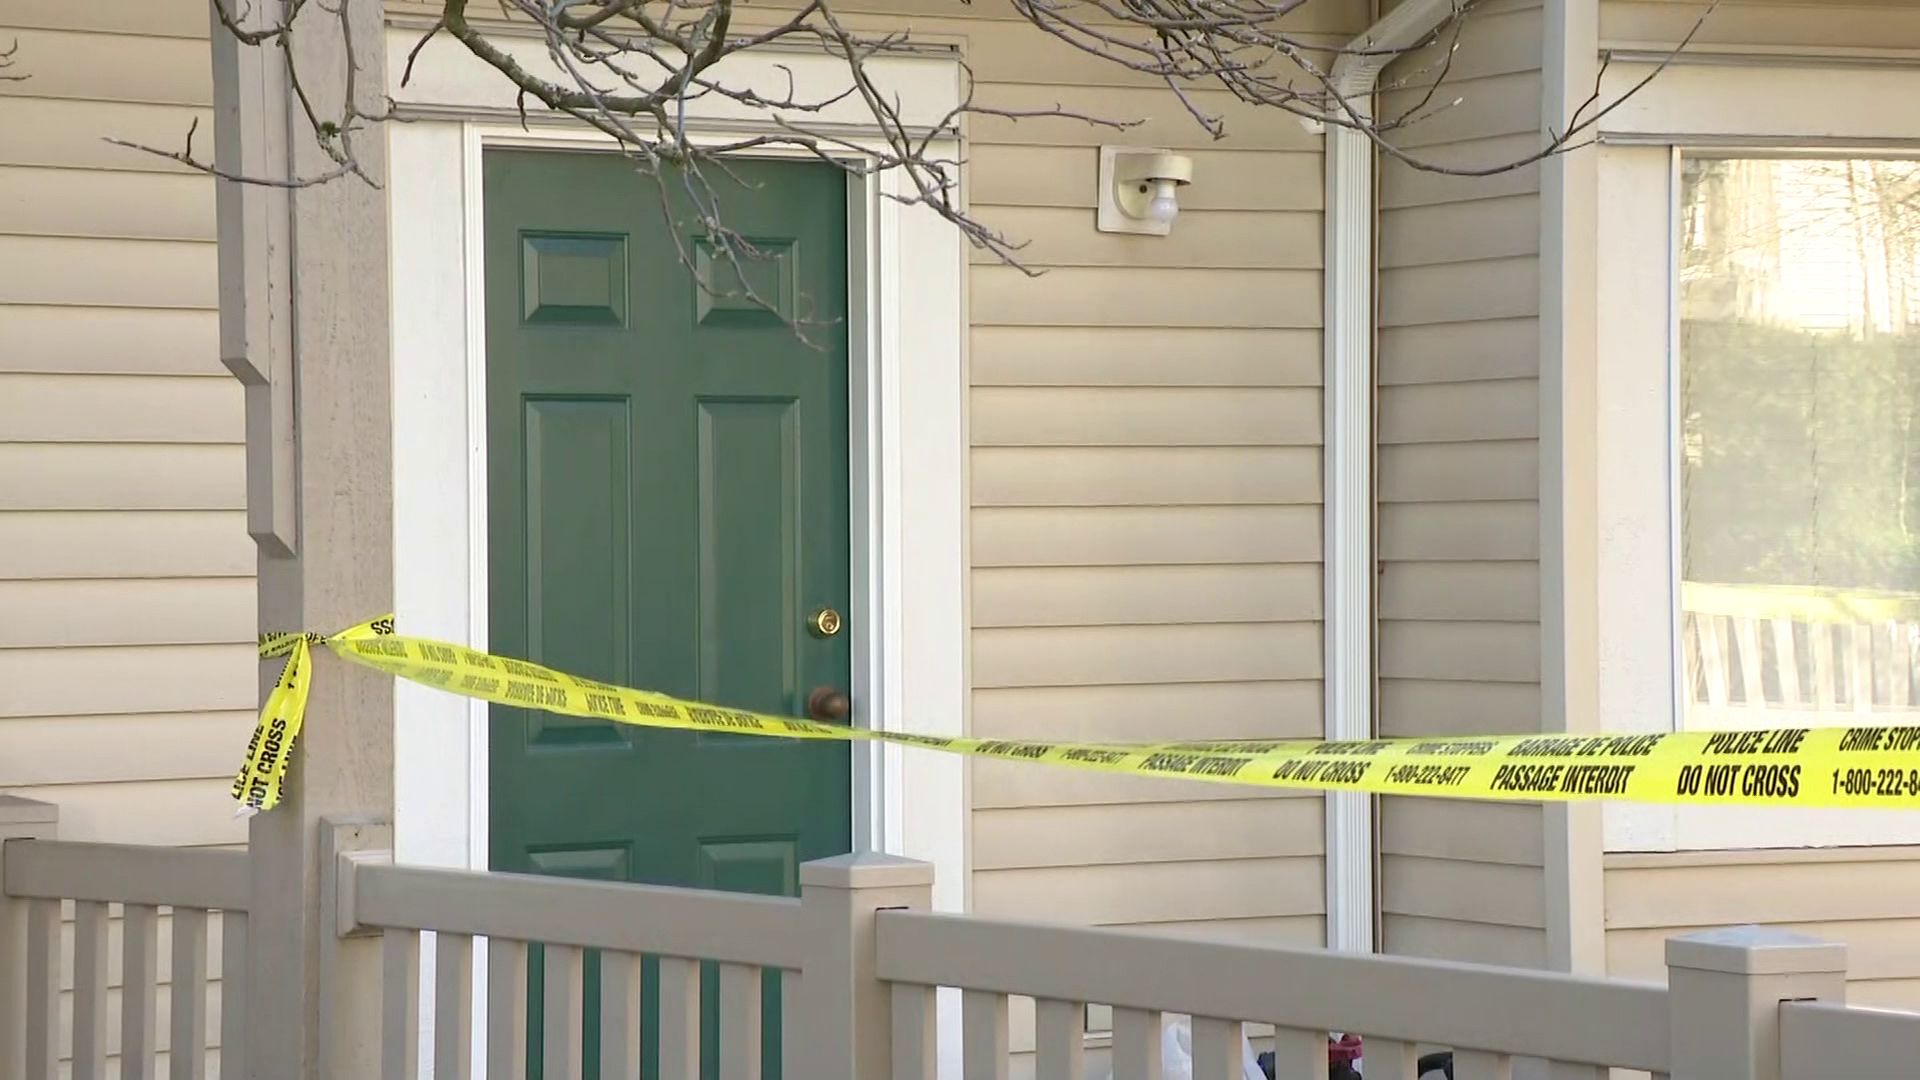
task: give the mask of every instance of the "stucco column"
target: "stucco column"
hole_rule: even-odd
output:
[[[222,360],[248,385],[249,529],[259,544],[259,625],[264,630],[332,630],[391,611],[393,593],[388,255],[384,133],[365,129],[353,143],[354,157],[375,185],[353,177],[292,189],[219,182]],[[383,822],[393,806],[392,680],[318,652],[304,730],[291,760],[285,801],[251,822],[252,907],[250,917],[247,1076],[277,1080],[377,1075],[379,947],[376,939],[340,940],[322,917],[326,856],[341,839],[321,822]],[[291,110],[287,71],[274,50],[241,45],[216,24],[213,28],[217,152],[223,171],[285,179],[318,176],[332,168],[304,114]],[[336,116],[348,86],[349,52],[361,109],[378,114],[385,83],[382,0],[339,0],[303,9],[287,54],[319,116]],[[282,0],[239,5],[251,25],[273,25],[283,14]],[[278,668],[262,667],[263,691]]]

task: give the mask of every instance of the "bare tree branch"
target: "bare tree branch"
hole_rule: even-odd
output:
[[[983,103],[964,61],[960,104],[938,117],[917,113],[890,88],[876,63],[918,49],[907,33],[862,31],[835,8],[836,0],[795,0],[792,9],[736,9],[737,0],[494,0],[485,16],[471,13],[469,0],[440,0],[436,18],[406,56],[400,84],[406,87],[430,42],[448,37],[511,85],[523,125],[538,111],[569,118],[607,136],[658,189],[664,214],[688,216],[690,229],[669,229],[703,290],[728,290],[771,308],[751,287],[747,264],[767,255],[727,226],[716,176],[740,183],[728,160],[748,151],[777,151],[831,164],[857,178],[885,177],[884,197],[934,212],[1004,264],[1038,274],[1019,260],[1023,245],[972,216],[960,200],[960,130],[969,118],[1074,124],[1121,132],[1143,121],[1082,113],[1063,104],[1025,109]],[[1478,167],[1439,162],[1413,153],[1392,136],[1459,104],[1444,91],[1474,0],[1460,0],[1437,28],[1405,49],[1365,43],[1339,46],[1300,29],[1299,13],[1316,0],[1008,0],[1039,33],[1161,85],[1210,138],[1227,137],[1226,119],[1211,104],[1226,99],[1364,133],[1382,155],[1418,170],[1478,177],[1515,169],[1584,144],[1604,117],[1661,73],[1692,40],[1720,0],[1708,0],[1687,37],[1645,78],[1609,103],[1598,78],[1591,96],[1526,154]],[[194,126],[175,150],[110,140],[231,181],[296,188],[354,178],[375,183],[360,164],[355,145],[383,122],[397,119],[391,98],[356,88],[363,69],[345,0],[210,0],[219,26],[245,46],[279,53],[295,111],[329,164],[306,176],[242,176],[196,153]],[[770,48],[824,52],[845,68],[845,83],[827,92],[803,88],[787,68],[780,85],[752,85],[722,70],[731,56]],[[343,72],[303,73],[292,44],[330,18],[346,47]],[[1334,64],[1343,57],[1399,65],[1375,97],[1352,101],[1338,83]],[[758,118],[741,133],[719,139],[694,135],[689,115],[713,110]],[[319,105],[307,89],[308,74],[347,91]],[[1376,115],[1376,99],[1409,98],[1390,115]],[[697,245],[721,274],[698,271]]]
[[[17,61],[19,46],[16,39],[0,52],[0,82],[18,82],[27,80],[29,76],[23,73],[16,73],[11,71]]]

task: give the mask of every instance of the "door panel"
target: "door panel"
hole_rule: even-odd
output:
[[[800,715],[814,686],[847,687],[849,634],[818,638],[805,632],[806,615],[822,606],[845,610],[849,589],[846,176],[819,163],[744,162],[709,173],[722,218],[755,246],[737,270],[696,232],[683,184],[668,182],[677,239],[661,213],[660,187],[618,155],[498,150],[484,156],[491,648],[581,675],[742,708]],[[495,705],[491,743],[491,861],[500,870],[795,895],[799,863],[849,850],[851,779],[848,745],[647,729]],[[759,300],[697,289],[689,260],[724,292],[743,276]],[[777,1007],[766,1010],[768,1063],[778,1065]],[[598,991],[590,977],[585,1011],[593,1043]],[[707,1033],[707,1075],[721,1032]],[[710,1030],[715,987],[702,987]],[[656,985],[657,965],[646,964],[643,991]],[[806,320],[804,340],[784,319]]]

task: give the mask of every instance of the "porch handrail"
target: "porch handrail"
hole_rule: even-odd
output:
[[[804,938],[801,905],[798,899],[499,872],[470,871],[363,862],[352,865],[342,884],[342,921],[369,928],[444,932],[622,952],[677,956],[795,970],[802,965]]]
[[[1043,1001],[1104,1004],[1114,1007],[1117,1040],[1124,1010],[1270,1022],[1315,1032],[1362,1031],[1372,1047],[1382,1040],[1481,1050],[1571,1064],[1600,1065],[1662,1073],[1669,1071],[1668,992],[1662,985],[1417,958],[1356,955],[1135,931],[910,911],[883,911],[877,916],[876,975],[886,981],[923,987],[950,986],[994,995],[1017,994]],[[1324,1033],[1307,1044],[1324,1057]],[[1158,1025],[1153,1023],[1154,1054],[1158,1054]],[[1368,1062],[1383,1058],[1369,1049]]]
[[[1920,1069],[1920,1014],[1876,1009],[1822,1001],[1788,1001],[1780,1005],[1780,1075],[1788,1080],[1843,1075],[1850,1080],[1911,1080]]]
[[[248,860],[245,851],[21,839],[4,843],[5,868],[0,873],[8,895],[17,899],[45,899],[176,907],[243,913],[248,908],[250,887]]]
[[[640,979],[643,956],[658,962],[656,1051],[662,1079],[691,1080],[700,1072],[703,963],[717,963],[719,1015],[729,1034],[720,1043],[720,1072],[731,1080],[756,1080],[761,1074],[762,984],[768,972],[783,980],[781,1036],[788,1077],[879,1077],[872,1065],[886,1061],[886,1002],[870,972],[872,919],[880,907],[928,905],[931,894],[931,866],[882,855],[860,854],[815,861],[798,867],[799,899],[536,875],[394,865],[388,851],[341,852],[335,871],[337,930],[341,936],[380,935],[379,1042],[382,1080],[414,1080],[419,1053],[421,932],[434,932],[433,1058],[436,1076],[467,1077],[474,1040],[470,991],[475,945],[484,940],[488,978],[485,1051],[489,1076],[518,1076],[527,1054],[529,950],[541,949],[542,1071],[556,1080],[582,1075],[585,950],[600,952],[600,1074],[630,1076],[640,1068]],[[332,987],[330,993],[362,993],[372,988]]]

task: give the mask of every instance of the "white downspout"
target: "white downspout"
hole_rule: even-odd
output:
[[[1374,369],[1374,147],[1367,135],[1344,125],[1325,125],[1325,213],[1324,412],[1325,736],[1331,740],[1367,739],[1373,735],[1374,641],[1373,460]],[[1326,940],[1330,949],[1371,953],[1375,947],[1373,797],[1359,792],[1331,792],[1325,797]],[[1337,58],[1330,73],[1335,90],[1358,110],[1368,112],[1381,73],[1398,51],[1411,47],[1458,11],[1458,0],[1407,0],[1349,44],[1350,51]]]

